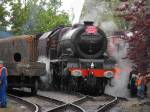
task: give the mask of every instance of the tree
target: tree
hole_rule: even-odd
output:
[[[36,33],[49,31],[51,29],[57,26],[62,24],[66,25],[70,24],[68,14],[64,12],[58,12],[58,8],[61,4],[60,0],[50,0],[47,2],[44,0],[24,0],[23,4],[21,1],[22,0],[17,0],[17,2],[10,1],[8,2],[12,8],[11,10],[12,14],[11,15],[10,24],[12,25],[12,29],[11,29],[13,33],[17,35],[22,34],[34,34]]]
[[[127,35],[126,34],[124,39],[125,39],[128,41],[129,45],[128,56],[131,61],[136,65],[138,70],[141,72],[150,72],[150,36],[150,12],[147,8],[147,4],[150,4],[148,0],[136,0],[132,1],[128,0],[122,0],[122,6],[118,8],[118,10],[120,13],[120,17],[122,17],[122,18],[130,23],[130,30],[132,33],[133,34],[129,36]]]
[[[9,13],[5,10],[4,3],[2,0],[0,3],[0,30],[1,30],[5,31],[7,26],[8,26],[8,22],[6,21],[5,17],[8,16]]]

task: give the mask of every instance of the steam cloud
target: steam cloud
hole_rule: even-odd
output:
[[[115,30],[116,31],[118,29],[116,24],[115,23],[112,19],[108,18],[108,14],[110,16],[111,14],[113,18],[112,12],[112,8],[111,10],[109,2],[100,1],[94,0],[90,1],[92,0],[85,0],[84,7],[83,7],[80,19],[80,22],[83,23],[83,21],[94,21],[94,23],[95,25],[100,27],[107,35],[107,36],[111,36]]]
[[[114,49],[112,53],[112,55],[117,61],[118,67],[120,68],[120,72],[118,74],[119,77],[117,77],[113,79],[112,78],[112,83],[113,87],[110,87],[108,84],[106,87],[105,93],[110,94],[114,96],[127,97],[129,96],[129,93],[127,87],[129,72],[131,71],[131,67],[132,65],[129,60],[125,59],[122,59],[126,56],[127,52],[127,46],[122,39],[122,42],[120,38],[120,41],[118,43],[114,44],[110,42],[110,44],[109,42],[111,48]]]
[[[42,83],[43,83],[45,88],[48,88],[50,83],[51,83],[52,79],[50,75],[50,59],[48,59],[48,58],[44,56],[40,56],[38,59],[38,62],[45,63],[46,65],[46,75],[42,76],[41,79]]]
[[[118,28],[114,21],[104,21],[103,23],[102,21],[100,28],[103,29],[108,36],[113,35],[114,31],[117,31],[118,29]]]

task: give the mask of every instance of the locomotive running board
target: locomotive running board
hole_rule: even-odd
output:
[[[105,61],[101,59],[83,59],[75,58],[77,59],[71,58],[67,59],[58,59],[50,60],[51,63],[62,62],[66,61],[73,62],[91,62],[95,63],[96,62],[103,63]]]
[[[92,63],[98,62],[103,63],[105,61],[101,59],[79,59],[80,62],[94,62]]]

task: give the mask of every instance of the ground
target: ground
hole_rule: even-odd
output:
[[[148,86],[149,87],[148,90],[148,97],[143,100],[139,100],[138,98],[128,98],[128,101],[121,101],[111,109],[106,112],[150,112],[150,82]],[[28,108],[23,105],[11,100],[8,100],[8,108],[3,109],[1,108],[0,107],[0,112],[30,112],[30,111]],[[75,97],[72,97],[68,95],[66,96],[62,94],[64,99],[62,100],[68,103],[74,101],[72,100],[78,99],[78,98],[74,96]],[[60,99],[59,97],[59,93],[56,92],[55,94],[49,94],[49,93],[48,91],[46,94],[46,91],[44,95],[48,96],[49,95],[52,97],[56,98],[56,95],[58,99]],[[40,95],[40,92],[39,93]]]
[[[106,112],[149,112],[150,110],[150,98],[146,98],[143,100],[139,100],[136,98],[129,98],[129,99],[128,103],[127,101],[123,101],[117,104],[115,107],[108,111]]]
[[[126,101],[122,101],[118,103],[115,107],[108,111],[106,112],[150,112],[150,82],[148,85],[148,89],[147,94],[148,92],[148,97],[146,98],[143,99],[145,100],[140,100],[136,98],[128,98],[129,101],[128,102]]]
[[[8,108],[0,108],[0,112],[30,112],[30,110],[28,108],[21,104],[18,104],[17,102],[10,100],[8,100]]]

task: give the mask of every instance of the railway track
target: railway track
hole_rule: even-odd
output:
[[[118,100],[118,99],[117,97],[107,96],[104,95],[104,96],[97,97],[87,96],[84,98],[75,102],[72,103],[76,105],[77,105],[85,110],[85,112],[101,112],[107,109],[112,107],[114,103],[115,104],[116,104]]]
[[[120,99],[121,98],[110,96],[112,95],[104,95],[97,97],[96,97],[85,95],[78,93],[74,93],[68,94],[70,93],[57,92],[52,91],[48,92],[40,92],[40,94],[35,96],[26,96],[28,97],[23,96],[23,97],[21,96],[22,99],[33,104],[38,105],[39,111],[40,112],[103,112],[108,109],[112,108]]]
[[[116,104],[119,99],[116,97],[111,96],[109,95],[105,95],[98,97],[94,97],[86,95],[85,95],[78,93],[73,93],[69,94],[60,92],[51,92],[50,91],[49,97],[54,97],[52,98],[58,99],[62,101],[63,100],[66,104],[63,105],[55,108],[49,111],[50,112],[101,112],[107,109],[112,107],[115,103]],[[49,92],[47,93],[45,93],[46,96]],[[72,101],[68,101],[68,99],[70,100]],[[42,94],[42,93],[43,92],[39,93]],[[64,99],[65,97],[65,101]]]
[[[85,112],[85,110],[78,106],[73,104],[68,103],[68,104],[63,105],[59,107],[53,109],[47,112]]]
[[[29,102],[33,102],[31,103],[36,104],[39,106],[41,112],[48,112],[48,111],[60,106],[61,105],[66,104],[63,102],[58,100],[43,96],[39,95],[35,95],[37,96],[26,97],[22,97],[23,99]]]
[[[8,97],[9,99],[21,104],[25,106],[29,109],[28,112],[30,110],[32,112],[40,112],[38,105],[32,103],[24,100],[24,99],[21,98],[11,94],[8,94]]]
[[[54,91],[47,91],[49,92],[43,91],[39,91],[38,94],[44,96],[50,97],[51,98],[56,99],[60,101],[62,101],[66,103],[71,103],[76,101],[80,99],[81,98],[85,97],[85,95],[78,93],[70,93],[66,92]]]

